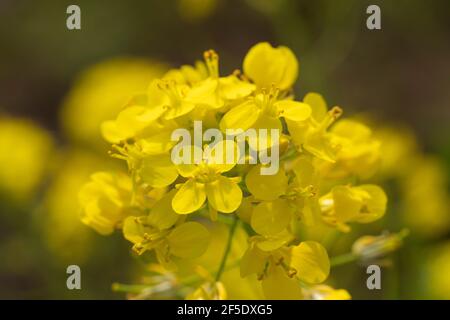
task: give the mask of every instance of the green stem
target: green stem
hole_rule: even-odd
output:
[[[216,282],[219,281],[222,274],[225,268],[227,259],[231,249],[233,237],[238,223],[238,218],[234,217],[233,221],[230,227],[229,235],[227,243],[225,249],[224,254],[217,273],[215,279]]]
[[[346,254],[341,255],[331,258],[330,264],[332,268],[333,267],[334,267],[346,264],[352,262],[356,261],[358,258],[357,256],[352,253],[348,253]]]

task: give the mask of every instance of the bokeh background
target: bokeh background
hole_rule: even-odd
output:
[[[374,226],[359,228],[356,234],[337,242],[331,252],[339,253],[360,235],[408,229],[410,233],[401,249],[384,260],[382,291],[367,291],[365,270],[358,263],[337,267],[333,272],[333,284],[348,289],[355,299],[450,299],[450,202],[448,181],[450,166],[450,1],[400,0],[395,1],[335,0],[250,0],[98,1],[0,0],[0,299],[61,299],[122,299],[125,295],[111,290],[112,281],[132,282],[143,265],[129,254],[129,247],[120,234],[104,238],[80,223],[78,215],[77,192],[91,172],[121,165],[107,156],[108,146],[101,138],[98,126],[101,121],[113,118],[128,95],[144,89],[151,79],[162,75],[169,67],[193,63],[207,49],[213,48],[220,54],[222,74],[231,73],[240,64],[248,49],[260,40],[290,47],[300,60],[300,76],[295,89],[298,98],[310,91],[322,92],[329,104],[343,106],[346,116],[354,116],[370,123],[383,143],[384,161],[377,179],[387,190],[391,204],[387,216]],[[66,27],[66,6],[77,3],[81,8],[82,30],[69,31]],[[382,30],[369,31],[366,27],[366,7],[374,3],[381,7]],[[82,291],[66,289],[66,266],[78,264],[82,271]]]

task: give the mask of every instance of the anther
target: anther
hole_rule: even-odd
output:
[[[297,274],[297,270],[296,270],[292,268],[290,268],[287,272],[288,277],[292,278]]]

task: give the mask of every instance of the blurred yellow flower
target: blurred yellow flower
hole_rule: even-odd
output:
[[[95,153],[75,148],[61,150],[55,160],[55,169],[51,175],[50,184],[46,191],[43,204],[46,212],[46,216],[43,222],[45,233],[45,237],[49,247],[57,257],[68,260],[76,257],[77,261],[82,261],[89,256],[91,247],[89,244],[93,239],[89,236],[89,232],[83,225],[80,220],[80,215],[81,207],[78,201],[78,192],[92,173],[102,169],[114,167],[110,159],[99,156]]]
[[[426,261],[425,268],[425,275],[426,287],[429,293],[431,298],[438,299],[443,299],[447,300],[450,299],[450,273],[447,271],[450,270],[450,243],[448,241],[444,243],[436,246],[431,250],[430,255]]]
[[[0,148],[3,152],[0,152],[0,194],[6,198],[15,201],[29,201],[37,192],[50,168],[54,145],[53,139],[48,132],[32,122],[28,120],[24,119],[0,116]]]
[[[401,212],[404,224],[411,229],[412,233],[427,237],[438,237],[444,234],[450,230],[450,198],[447,191],[448,181],[448,174],[443,164],[440,160],[430,156],[419,157],[413,160],[409,171],[400,182],[401,189],[403,200],[401,204]]]

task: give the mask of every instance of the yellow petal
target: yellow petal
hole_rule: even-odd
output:
[[[297,277],[306,283],[315,284],[325,281],[329,274],[330,268],[330,263],[326,249],[319,243],[314,241],[305,241],[296,246],[291,249],[290,266],[296,270],[297,270]]]
[[[147,101],[146,105],[147,104],[153,107],[158,107],[170,104],[170,100],[166,94],[160,87],[161,80],[155,79],[150,84],[147,89],[147,97],[146,95]]]
[[[116,121],[112,120],[108,121],[104,121],[101,125],[101,131],[103,138],[107,141],[111,143],[118,143],[126,139],[128,137],[121,132],[117,126],[117,125]]]
[[[222,97],[228,100],[232,100],[241,99],[249,95],[256,89],[255,85],[245,81],[240,80],[239,78],[233,75],[219,79],[220,89],[220,93]]]
[[[180,159],[181,163],[177,164],[177,169],[180,175],[187,178],[194,176],[199,167],[197,161],[202,162],[203,158],[203,150],[195,145],[184,145],[176,151],[177,145],[172,151],[172,157],[176,157]]]
[[[269,255],[266,253],[258,249],[257,247],[253,246],[248,249],[244,254],[240,262],[240,276],[245,277],[252,274],[261,274],[264,270],[267,259]]]
[[[176,189],[173,189],[159,200],[155,204],[152,208],[148,217],[147,222],[151,225],[161,230],[163,229],[167,229],[174,225],[180,216],[172,209],[172,200],[176,193]]]
[[[144,127],[154,120],[152,119],[147,120],[144,115],[149,112],[149,109],[143,106],[131,106],[126,108],[118,114],[117,120],[119,127],[125,129],[125,128],[131,132],[136,132]]]
[[[176,103],[173,103],[175,104],[169,106],[169,107],[166,111],[163,116],[164,119],[169,120],[177,118],[187,114],[190,112],[195,108],[195,104],[190,102],[184,101],[180,101]]]
[[[179,214],[188,214],[193,212],[199,209],[204,203],[206,199],[206,195],[205,188],[204,184],[198,183],[193,179],[190,179],[186,182],[185,182],[177,192],[172,201],[172,206],[175,212]]]
[[[335,150],[332,146],[331,141],[330,134],[327,133],[320,130],[313,129],[308,131],[305,137],[304,148],[309,152],[315,156],[319,158],[332,163],[336,162]]]
[[[251,218],[253,211],[253,206],[251,202],[253,197],[249,196],[251,197],[247,197],[243,198],[243,199],[240,206],[237,211],[237,213],[240,219],[245,222],[245,223],[250,224]]]
[[[331,132],[341,137],[347,138],[353,141],[358,142],[365,142],[371,137],[372,133],[371,129],[367,126],[359,122],[352,120],[344,119],[339,121],[332,127]]]
[[[229,213],[236,211],[241,203],[242,199],[242,192],[238,185],[227,177],[221,176],[219,178],[211,183],[207,183],[206,188],[206,192],[208,199],[209,204],[215,209],[220,212]]]
[[[255,45],[250,49],[245,58],[243,65],[244,73],[260,87],[265,88],[269,88],[274,84],[278,87],[283,90],[290,88],[294,83],[298,75],[298,62],[295,56],[289,48],[281,46],[276,48],[272,47],[269,43],[264,42]]]
[[[363,204],[363,200],[361,197],[361,195],[354,191],[352,187],[346,186],[337,186],[332,189],[332,198],[334,202],[334,211],[339,221],[346,222],[355,219],[358,215]]]
[[[281,266],[277,266],[272,264],[268,271],[267,277],[262,280],[262,288],[266,299],[275,300],[293,300],[302,299],[303,297],[300,285],[296,279],[288,277],[285,271]]]
[[[284,230],[278,234],[274,235],[268,235],[263,237],[259,236],[260,237],[256,242],[256,246],[261,250],[267,252],[273,251],[280,248],[285,245],[292,241],[294,238],[294,236],[286,230]]]
[[[198,83],[189,91],[187,95],[186,100],[196,105],[205,106],[205,107],[215,109],[223,107],[224,102],[219,96],[218,92],[219,80],[212,78],[208,78]]]
[[[218,172],[222,173],[230,171],[236,164],[240,157],[239,149],[237,145],[234,141],[230,140],[222,140],[213,146],[211,149],[207,148],[205,149],[204,154],[205,162],[210,166],[214,168]]]
[[[141,167],[138,169],[138,173],[143,180],[151,186],[157,188],[161,188],[169,185],[175,181],[178,176],[178,172],[175,165],[171,161],[170,155],[162,154],[164,155],[154,155],[145,157],[142,161]]]
[[[308,93],[307,93],[303,99],[303,102],[309,105],[312,109],[312,116],[315,120],[320,122],[325,116],[326,115],[328,110],[327,105],[324,99],[320,94],[312,92]]]
[[[210,237],[210,233],[204,226],[199,223],[195,222],[187,222],[182,224],[177,227],[171,232],[167,238],[169,245],[170,253],[178,257],[183,258],[194,258],[199,256],[205,252],[209,244]]]
[[[278,199],[274,201],[264,201],[259,204],[254,208],[251,220],[251,225],[254,230],[258,233],[262,235],[271,235],[278,234],[288,226],[291,220],[292,214],[292,210],[289,206],[285,200]]]
[[[140,131],[150,124],[152,122],[139,119],[139,116],[148,110],[142,106],[131,106],[121,111],[117,117],[116,122],[116,129],[121,135],[127,139],[133,137]]]
[[[224,133],[228,129],[241,129],[244,131],[253,126],[257,120],[259,116],[260,112],[259,108],[255,105],[253,101],[247,101],[233,108],[224,115],[220,122],[220,128]]]
[[[309,118],[311,114],[311,108],[308,104],[300,102],[288,100],[285,100],[276,102],[276,106],[279,110],[281,116],[293,121],[303,121]]]
[[[171,138],[172,130],[166,130],[168,131],[163,131],[137,141],[136,144],[138,144],[142,152],[146,155],[155,155],[165,153],[169,151],[177,142],[172,141]]]
[[[357,190],[360,190],[368,193],[370,198],[366,200],[364,206],[361,210],[356,220],[357,222],[362,223],[369,223],[379,219],[384,216],[386,211],[387,201],[387,197],[383,189],[375,185],[362,185],[354,188]]]
[[[272,145],[279,143],[279,139],[281,135],[282,127],[280,119],[276,117],[269,116],[265,114],[261,114],[258,118],[258,120],[253,124],[252,128],[257,130],[262,129],[266,129],[268,133],[264,135],[261,131],[258,131],[257,139],[249,139],[248,141],[251,148],[255,150],[264,150],[272,147]],[[276,130],[277,136],[272,136],[271,128],[272,129]]]
[[[126,239],[133,243],[139,243],[143,241],[144,240],[143,236],[146,231],[146,229],[142,224],[138,222],[137,217],[131,216],[124,220],[123,228],[123,232],[125,239]]]
[[[247,175],[245,179],[246,184],[248,189],[257,199],[270,201],[276,199],[280,196],[286,193],[287,188],[288,184],[288,179],[285,173],[284,169],[280,168],[275,175],[261,175],[261,166],[257,165],[252,168]]]
[[[295,55],[289,48],[284,46],[277,47],[280,51],[284,61],[284,72],[283,76],[278,85],[282,89],[287,89],[293,86],[298,77],[298,73],[299,65],[298,61]]]

